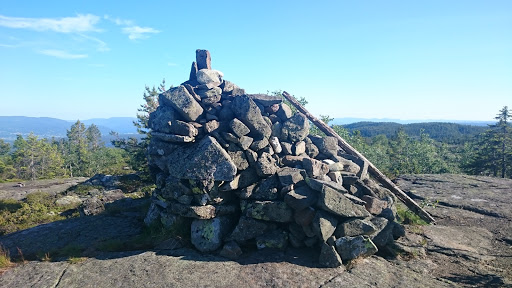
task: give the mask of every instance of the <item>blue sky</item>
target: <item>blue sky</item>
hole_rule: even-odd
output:
[[[504,105],[512,106],[512,1],[431,0],[415,1],[133,1],[0,1],[0,115],[45,116],[71,120],[135,115],[142,100],[145,85],[157,85],[165,78],[167,85],[178,85],[187,79],[197,48],[211,50],[213,68],[222,71],[225,77],[251,93],[284,90],[310,101],[306,108],[316,116],[408,119],[491,120]]]

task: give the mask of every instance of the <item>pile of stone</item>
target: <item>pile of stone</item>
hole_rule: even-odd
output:
[[[150,115],[151,141],[148,149],[150,168],[157,184],[145,222],[149,225],[157,220],[170,229],[175,229],[180,225],[190,225],[191,243],[201,252],[216,252],[225,257],[235,260],[246,249],[305,247],[319,251],[319,264],[329,267],[336,267],[349,260],[374,254],[379,250],[385,252],[404,231],[396,221],[395,198],[392,193],[369,178],[366,163],[342,150],[334,137],[322,137],[309,134],[310,126],[308,119],[302,113],[294,112],[280,97],[262,94],[249,94],[234,84],[223,79],[223,74],[211,68],[210,53],[205,50],[197,50],[188,81],[159,95],[159,107]]]

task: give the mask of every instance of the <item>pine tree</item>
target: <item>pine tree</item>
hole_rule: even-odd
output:
[[[88,151],[95,151],[101,147],[104,147],[104,143],[101,141],[101,137],[102,137],[101,133],[97,126],[95,124],[91,124],[85,131],[85,135],[87,140]]]
[[[67,143],[68,153],[66,161],[66,166],[68,167],[71,177],[76,176],[85,176],[85,167],[87,163],[88,150],[87,149],[87,142],[86,129],[84,124],[78,120],[71,126],[70,130],[67,130]]]

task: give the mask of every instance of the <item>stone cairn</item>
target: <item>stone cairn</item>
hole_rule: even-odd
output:
[[[338,146],[336,138],[309,135],[310,123],[304,115],[291,109],[281,97],[262,94],[249,94],[231,82],[224,80],[221,72],[211,68],[210,53],[206,50],[197,50],[188,81],[159,95],[159,107],[150,115],[151,141],[148,149],[149,165],[157,186],[145,221],[148,225],[157,220],[170,229],[183,225],[190,225],[191,243],[200,252],[217,252],[228,259],[236,259],[242,254],[242,250],[270,248],[284,249],[289,245],[297,248],[306,247],[319,251],[319,264],[326,267],[338,267],[344,261],[388,251],[396,239],[404,234],[403,227],[396,222],[395,195],[368,177],[366,162],[346,153]]]

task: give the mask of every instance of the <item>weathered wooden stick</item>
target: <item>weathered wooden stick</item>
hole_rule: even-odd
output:
[[[427,212],[423,209],[412,199],[406,194],[376,167],[367,159],[342,138],[330,127],[320,120],[315,117],[306,110],[295,98],[285,91],[282,94],[286,99],[302,113],[323,132],[327,135],[334,137],[338,140],[338,143],[342,149],[344,149],[347,153],[357,157],[364,161],[368,164],[368,170],[373,177],[394,194],[411,210],[421,217],[424,220],[430,223],[435,223],[434,218]]]

